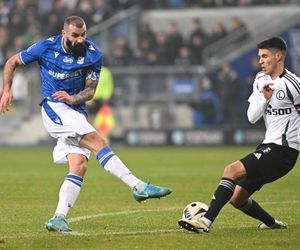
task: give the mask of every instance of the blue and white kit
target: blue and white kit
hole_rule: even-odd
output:
[[[102,54],[99,48],[87,38],[85,42],[87,47],[85,55],[81,57],[77,57],[66,51],[63,45],[63,35],[58,35],[41,41],[20,52],[19,55],[22,62],[25,65],[35,61],[39,63],[40,67],[42,86],[42,100],[41,104],[43,121],[46,129],[50,135],[58,140],[53,152],[54,163],[67,163],[66,156],[70,153],[77,153],[85,155],[88,159],[90,151],[80,146],[79,141],[82,136],[95,130],[88,122],[86,118],[86,103],[74,105],[66,104],[51,97],[56,91],[66,91],[70,96],[75,95],[84,89],[86,79],[98,80],[101,68],[102,60]]]

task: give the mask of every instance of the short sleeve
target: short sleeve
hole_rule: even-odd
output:
[[[23,64],[28,64],[34,61],[35,61],[39,60],[41,56],[46,49],[47,48],[44,40],[40,42],[36,43],[32,45],[28,48],[27,49],[22,51],[19,53],[20,57],[20,58]]]

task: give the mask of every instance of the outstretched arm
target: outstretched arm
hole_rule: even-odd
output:
[[[20,65],[22,65],[22,63],[20,59],[19,54],[15,54],[15,55],[9,58],[6,63],[4,67],[3,74],[3,88],[0,92],[0,114],[2,114],[8,111],[8,107],[11,105],[12,101],[12,92],[11,88],[14,74],[16,68]]]
[[[65,102],[69,104],[78,104],[83,103],[92,99],[96,90],[98,83],[98,77],[93,73],[95,72],[90,72],[87,76],[85,83],[85,88],[77,94],[72,96],[70,96],[67,92],[63,91],[58,91],[52,95],[52,97],[58,100]]]

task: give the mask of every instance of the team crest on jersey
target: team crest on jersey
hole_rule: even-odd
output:
[[[82,57],[79,57],[77,61],[77,64],[83,64],[84,63],[84,59],[86,58]]]
[[[63,60],[63,62],[68,63],[73,63],[73,59],[66,56],[65,56]]]
[[[276,94],[276,98],[280,100],[283,100],[285,98],[285,94],[283,90],[279,90]]]

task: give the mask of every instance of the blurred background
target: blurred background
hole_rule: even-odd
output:
[[[2,83],[2,70],[7,58],[25,48],[42,39],[61,33],[64,18],[70,15],[78,15],[84,18],[88,27],[88,37],[96,42],[104,53],[103,68],[97,91],[93,100],[88,105],[90,122],[109,139],[111,144],[142,145],[246,145],[260,143],[264,136],[264,126],[262,122],[252,125],[248,123],[246,115],[248,104],[247,100],[252,90],[253,79],[260,68],[258,64],[256,44],[267,37],[279,35],[286,39],[289,49],[286,67],[300,75],[300,1],[296,0],[0,0],[0,87]],[[10,111],[0,118],[0,146],[19,145],[47,145],[54,142],[44,129],[41,119],[39,102],[41,101],[39,69],[37,63],[17,70],[13,84],[14,104]]]

